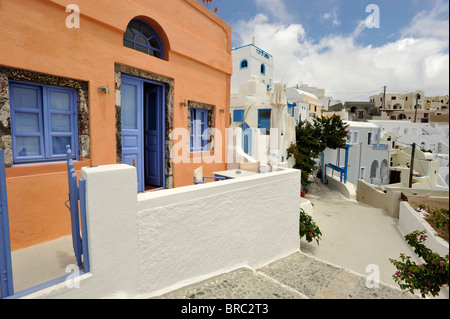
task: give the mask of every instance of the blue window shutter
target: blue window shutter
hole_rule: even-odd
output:
[[[66,156],[66,145],[70,145],[74,154],[78,154],[77,103],[76,94],[76,90],[50,87],[48,86],[10,82],[11,120],[12,124],[13,152],[13,159],[14,163],[23,163],[38,162],[56,160],[65,160]]]
[[[195,141],[194,137],[194,133],[195,127],[194,128],[195,116],[195,109],[190,109],[191,128],[190,137],[190,150],[191,152],[194,151],[194,141]]]
[[[13,157],[16,160],[28,161],[44,159],[45,155],[44,148],[44,138],[42,98],[42,91],[39,86],[10,83],[11,118]]]
[[[233,113],[233,118],[235,122],[242,122],[244,119],[244,110],[234,110]]]
[[[206,150],[207,142],[207,125],[208,111],[202,109],[190,108],[191,122],[191,144],[190,148],[191,152],[196,151],[201,151]]]
[[[201,112],[201,130],[200,135],[202,136],[201,145],[201,150],[204,151],[206,150],[207,146],[207,132],[207,110],[200,110]]]
[[[73,90],[58,89],[54,88],[49,88],[47,97],[48,99],[46,116],[47,114],[48,132],[48,138],[47,143],[48,147],[49,157],[60,157],[66,153],[65,146],[70,145],[72,150],[76,151],[76,148],[73,142],[76,135],[77,137],[76,120],[76,102]]]

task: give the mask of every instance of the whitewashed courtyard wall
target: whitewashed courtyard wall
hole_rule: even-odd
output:
[[[33,294],[28,298],[114,298],[121,297],[134,298],[147,297],[158,294],[226,272],[242,267],[259,267],[299,250],[300,171],[291,169],[230,180],[137,194],[136,169],[126,165],[110,165],[82,169],[82,177],[86,180],[87,194],[87,214],[91,273],[81,276],[78,288],[68,289],[64,283]]]
[[[436,231],[426,222],[419,212],[415,211],[408,202],[401,202],[399,209],[399,224],[398,226],[401,233],[404,236],[416,230],[423,231],[424,229],[427,233],[427,239],[424,244],[430,249],[444,257],[449,254],[449,243],[443,239],[436,235]]]

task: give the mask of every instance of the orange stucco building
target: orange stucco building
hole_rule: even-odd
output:
[[[5,150],[8,200],[12,251],[70,234],[70,215],[64,204],[68,197],[67,172],[63,145],[71,145],[75,158],[74,164],[78,174],[81,167],[122,163],[136,166],[139,184],[138,191],[159,187],[168,188],[193,185],[193,170],[202,165],[205,175],[225,169],[225,128],[229,126],[230,79],[232,71],[231,44],[231,27],[196,0],[5,0],[0,2],[0,112],[0,148]],[[186,140],[190,161],[174,162],[171,153],[172,146],[182,139],[170,134],[176,128],[185,128],[192,136]],[[199,129],[213,128],[223,133],[215,136],[218,147],[205,146],[196,130],[197,123]]]

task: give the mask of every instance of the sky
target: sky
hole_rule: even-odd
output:
[[[282,82],[290,86],[303,83],[325,89],[326,95],[342,101],[368,101],[369,96],[381,93],[386,85],[388,93],[404,93],[422,89],[426,96],[449,95],[449,0],[257,0],[213,0],[210,9],[218,8],[217,15],[232,27],[232,46],[237,47],[251,43],[253,35],[256,39],[256,45],[274,57],[274,83]]]

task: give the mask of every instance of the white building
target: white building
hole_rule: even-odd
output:
[[[302,84],[297,85],[294,87],[298,90],[305,92],[310,93],[315,96],[318,100],[320,100],[322,110],[328,110],[328,108],[334,105],[340,103],[344,103],[340,100],[337,100],[330,96],[326,96],[325,93],[325,89],[319,88],[302,83]]]
[[[257,76],[250,76],[244,81],[240,83],[238,93],[231,95],[231,99],[230,108],[232,121],[229,127],[238,127],[245,123],[250,127],[270,130],[270,112],[271,108],[270,101],[270,92],[268,92],[265,84],[261,82]]]
[[[414,161],[412,161],[412,147],[410,146],[398,145],[396,148],[391,150],[390,157],[390,175],[391,179],[390,184],[394,187],[409,187],[410,180],[412,183],[411,187],[419,189],[448,189],[448,187],[440,184],[439,165],[438,161],[434,160],[427,155],[428,153],[416,148],[414,154]],[[411,163],[413,166],[413,174],[411,177]]]
[[[231,94],[230,103],[231,121],[230,128],[242,128],[242,141],[236,142],[237,148],[241,148],[244,153],[263,164],[272,164],[288,165],[286,150],[295,139],[295,119],[287,113],[287,102],[284,98],[285,107],[274,113],[271,102],[275,88],[273,81],[274,59],[271,55],[255,45],[254,37],[252,43],[232,50],[233,64],[233,74],[231,80]],[[284,97],[285,91],[285,84],[280,91]],[[271,124],[273,118],[275,123]],[[245,158],[250,161],[253,159]]]
[[[313,118],[321,116],[321,109],[322,103],[317,96],[312,93],[304,91],[298,88],[298,86],[286,88],[286,95],[288,102],[291,107],[288,109],[288,113],[295,118],[296,124],[307,119],[311,117]]]
[[[322,167],[327,164],[326,175],[340,177],[339,169],[346,176],[346,180],[356,186],[359,179],[362,179],[372,184],[381,185],[389,184],[389,157],[390,145],[380,143],[381,129],[376,125],[371,123],[363,122],[346,121],[345,123],[349,124],[348,131],[348,140],[345,148],[335,150],[331,149],[325,149],[322,161]]]
[[[439,185],[446,187],[449,187],[449,172],[448,168],[449,162],[449,152],[448,137],[449,125],[439,124],[434,127],[427,123],[413,123],[409,121],[398,121],[390,120],[386,121],[374,120],[369,120],[368,122],[375,124],[384,132],[392,134],[392,146],[394,149],[396,143],[402,146],[411,146],[414,142],[419,150],[428,151],[424,154],[428,154],[429,160],[436,160],[439,164]]]
[[[442,124],[436,128],[427,123],[414,123],[410,121],[401,121],[389,120],[385,121],[379,120],[369,120],[368,122],[372,123],[380,127],[382,131],[395,134],[398,142],[409,145],[415,143],[419,148],[439,154],[440,153],[449,154],[448,137]]]
[[[274,59],[270,54],[255,45],[255,40],[253,37],[253,43],[237,48],[232,49],[233,67],[233,74],[231,78],[231,94],[239,94],[239,87],[241,83],[246,81],[251,76],[257,76],[261,82],[265,85],[266,90],[270,90],[272,86],[273,80]]]
[[[287,149],[291,143],[295,141],[295,119],[287,113],[287,105],[284,107],[282,120],[284,128],[277,130],[272,129],[271,120],[272,104],[271,106],[272,93],[267,90],[265,84],[261,82],[257,76],[251,76],[239,85],[239,94],[232,94],[230,103],[231,121],[230,128],[242,127],[242,142],[240,144],[245,153],[264,164],[267,164],[267,155],[270,149],[274,148],[275,143],[277,143],[276,147],[278,155],[277,162],[280,163],[287,161]]]

